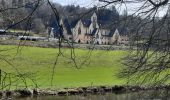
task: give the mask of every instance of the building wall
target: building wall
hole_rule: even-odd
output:
[[[109,41],[110,37],[103,36],[102,40],[102,44],[109,44]]]
[[[102,36],[100,30],[98,29],[95,35],[95,43],[98,44],[102,44]]]
[[[91,34],[92,33],[94,29],[99,29],[99,26],[97,20],[97,16],[95,12],[91,17],[91,23],[89,27],[89,33]],[[97,31],[96,32],[97,34]]]
[[[106,29],[99,29],[99,32],[97,34],[99,35],[98,39],[96,36],[96,40],[97,40],[99,44],[110,44],[110,37],[106,36],[109,32],[110,34],[110,31]]]
[[[116,29],[112,37],[111,38],[111,44],[120,44],[121,42],[121,37],[118,30]]]
[[[129,43],[129,37],[127,36],[121,36],[121,44],[125,44],[128,45]]]
[[[60,25],[62,26],[63,30],[63,35],[65,39],[69,40],[70,39],[70,35],[68,35],[67,30],[64,24],[63,19],[60,20]]]
[[[80,20],[77,24],[74,29],[74,33],[73,31],[74,34],[74,38],[75,42],[80,43],[86,43],[86,39],[85,36],[86,38],[86,33],[88,33],[89,32],[88,27],[84,27],[84,26],[81,20]]]
[[[92,22],[89,27],[84,27],[84,26],[82,22],[83,21],[79,21],[73,30],[73,34],[75,35],[73,35],[75,42],[80,43],[89,43],[104,44],[126,44],[124,43],[128,44],[128,36],[122,36],[120,35],[118,30],[116,29],[112,36],[109,36],[110,30],[106,29],[100,29],[98,24],[97,21],[97,15],[94,13],[91,18],[91,22]],[[97,30],[94,36],[88,35],[87,36],[87,32],[89,34],[90,32],[90,35],[95,28],[97,28]],[[81,29],[81,34],[80,32]],[[95,22],[95,26],[94,24]]]

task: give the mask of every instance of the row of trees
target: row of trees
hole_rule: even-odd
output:
[[[5,8],[9,8],[10,3],[13,3],[11,2],[2,0],[0,4],[2,4],[1,13],[0,14],[3,17],[0,17],[4,22],[3,24],[3,28],[7,28],[7,27],[19,29],[24,30],[32,30],[36,32],[37,33],[44,33],[49,26],[51,27],[55,27],[57,24],[55,14],[52,12],[50,7],[46,0],[39,0],[42,2],[38,4],[39,7],[37,9],[36,6],[38,6],[34,3],[38,2],[35,0],[31,0],[28,2],[23,3],[23,5],[17,5],[15,6],[11,4],[13,6],[10,6],[11,9],[6,10],[5,9]],[[58,16],[61,18],[67,18],[72,28],[73,27],[74,27],[78,20],[83,19],[90,19],[91,16],[94,10],[96,10],[96,7],[92,8],[86,8],[78,6],[73,5],[63,6],[60,5],[55,3],[52,3],[52,4],[57,10],[60,15]],[[114,22],[119,20],[119,14],[114,6],[112,6],[112,7],[108,9],[104,8],[101,9],[97,12],[101,14],[100,15],[101,23],[109,23]],[[33,10],[34,12],[29,19],[22,21],[22,23],[20,23],[12,27],[9,26],[12,24],[18,22],[30,14]],[[6,11],[2,11],[3,10],[5,10]]]

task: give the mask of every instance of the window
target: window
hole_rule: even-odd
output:
[[[72,37],[69,37],[69,40],[72,40]]]
[[[96,17],[93,17],[93,21],[96,22]]]
[[[81,28],[79,26],[78,33],[79,34],[81,34]]]
[[[99,38],[99,36],[100,35],[96,34],[96,38]]]
[[[93,17],[93,28],[96,28],[96,22],[97,22],[95,17]]]
[[[81,40],[79,38],[78,43],[81,43]]]
[[[96,44],[99,45],[99,41],[97,41]]]

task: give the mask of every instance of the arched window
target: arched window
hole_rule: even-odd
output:
[[[79,38],[78,43],[81,43],[81,40]]]
[[[81,28],[79,26],[78,33],[79,34],[81,34]]]
[[[99,34],[96,34],[96,38],[99,38]]]
[[[96,27],[97,20],[96,17],[93,17],[93,28],[97,28]]]
[[[97,41],[98,46],[99,45],[99,41]]]

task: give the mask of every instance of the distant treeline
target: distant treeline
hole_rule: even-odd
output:
[[[20,5],[15,5],[9,4],[12,3],[11,0],[0,0],[0,6],[1,10],[0,15],[0,26],[1,28],[5,28],[9,27],[14,29],[29,30],[36,32],[38,34],[47,32],[46,31],[47,27],[54,27],[58,24],[56,19],[67,18],[71,27],[74,27],[78,20],[83,19],[90,19],[91,15],[95,12],[97,13],[100,23],[101,24],[105,24],[107,28],[108,27],[113,28],[113,27],[120,28],[118,27],[125,28],[131,33],[137,33],[144,36],[148,36],[145,34],[149,34],[151,30],[150,30],[152,26],[152,23],[149,18],[147,19],[143,19],[137,16],[128,15],[127,11],[126,10],[122,13],[121,14],[117,11],[115,6],[111,6],[110,8],[99,8],[95,7],[91,8],[87,8],[73,5],[62,6],[62,5],[56,3],[52,3],[52,4],[57,10],[59,12],[57,18],[55,15],[52,9],[46,0],[42,0],[40,1],[38,8],[36,4],[37,4],[36,0],[26,0],[27,2],[21,4],[15,2],[15,4],[19,4]],[[154,24],[155,23],[157,23],[155,27],[159,27],[159,26],[164,20],[160,18],[155,18]],[[169,29],[165,26],[158,32],[163,33],[165,32],[163,30]],[[28,18],[24,20],[21,19],[27,18],[26,17],[31,14],[31,17]],[[146,23],[146,24],[142,26],[141,22],[142,23]],[[14,22],[19,24],[16,24],[13,26]],[[12,8],[16,8],[14,9],[8,9],[8,8]],[[11,7],[9,5],[12,5]],[[34,12],[34,13],[31,12],[35,11]]]
[[[56,19],[56,17],[48,3],[44,1],[44,2],[42,1],[39,5],[39,6],[35,11],[36,3],[32,1],[34,1],[35,0],[30,0],[30,2],[25,2],[27,3],[23,4],[25,6],[20,7],[22,5],[18,5],[14,8],[18,7],[17,9],[10,9],[0,13],[1,16],[0,19],[4,21],[2,21],[0,26],[5,28],[8,27],[14,23],[16,23],[29,15],[33,10],[34,12],[31,16],[31,17],[21,22],[21,23],[11,27],[11,28],[22,29],[32,30],[38,33],[40,33],[46,31],[46,28],[50,26],[51,27],[55,27],[57,22]],[[60,4],[53,3],[53,6],[58,10],[59,14],[59,18],[67,18],[71,27],[74,27],[78,20],[83,19],[90,19],[91,16],[94,11],[97,11],[100,15],[99,17],[101,22],[109,24],[118,22],[119,18],[119,14],[114,6],[111,7],[106,9],[107,8],[103,8],[98,10],[97,9],[96,7],[92,8],[86,8],[78,6],[72,5],[64,6],[58,5]],[[11,4],[10,4],[9,0],[5,1],[4,0],[0,0],[1,5],[1,9],[4,9],[13,7],[15,6]],[[8,5],[12,5],[11,7]]]

